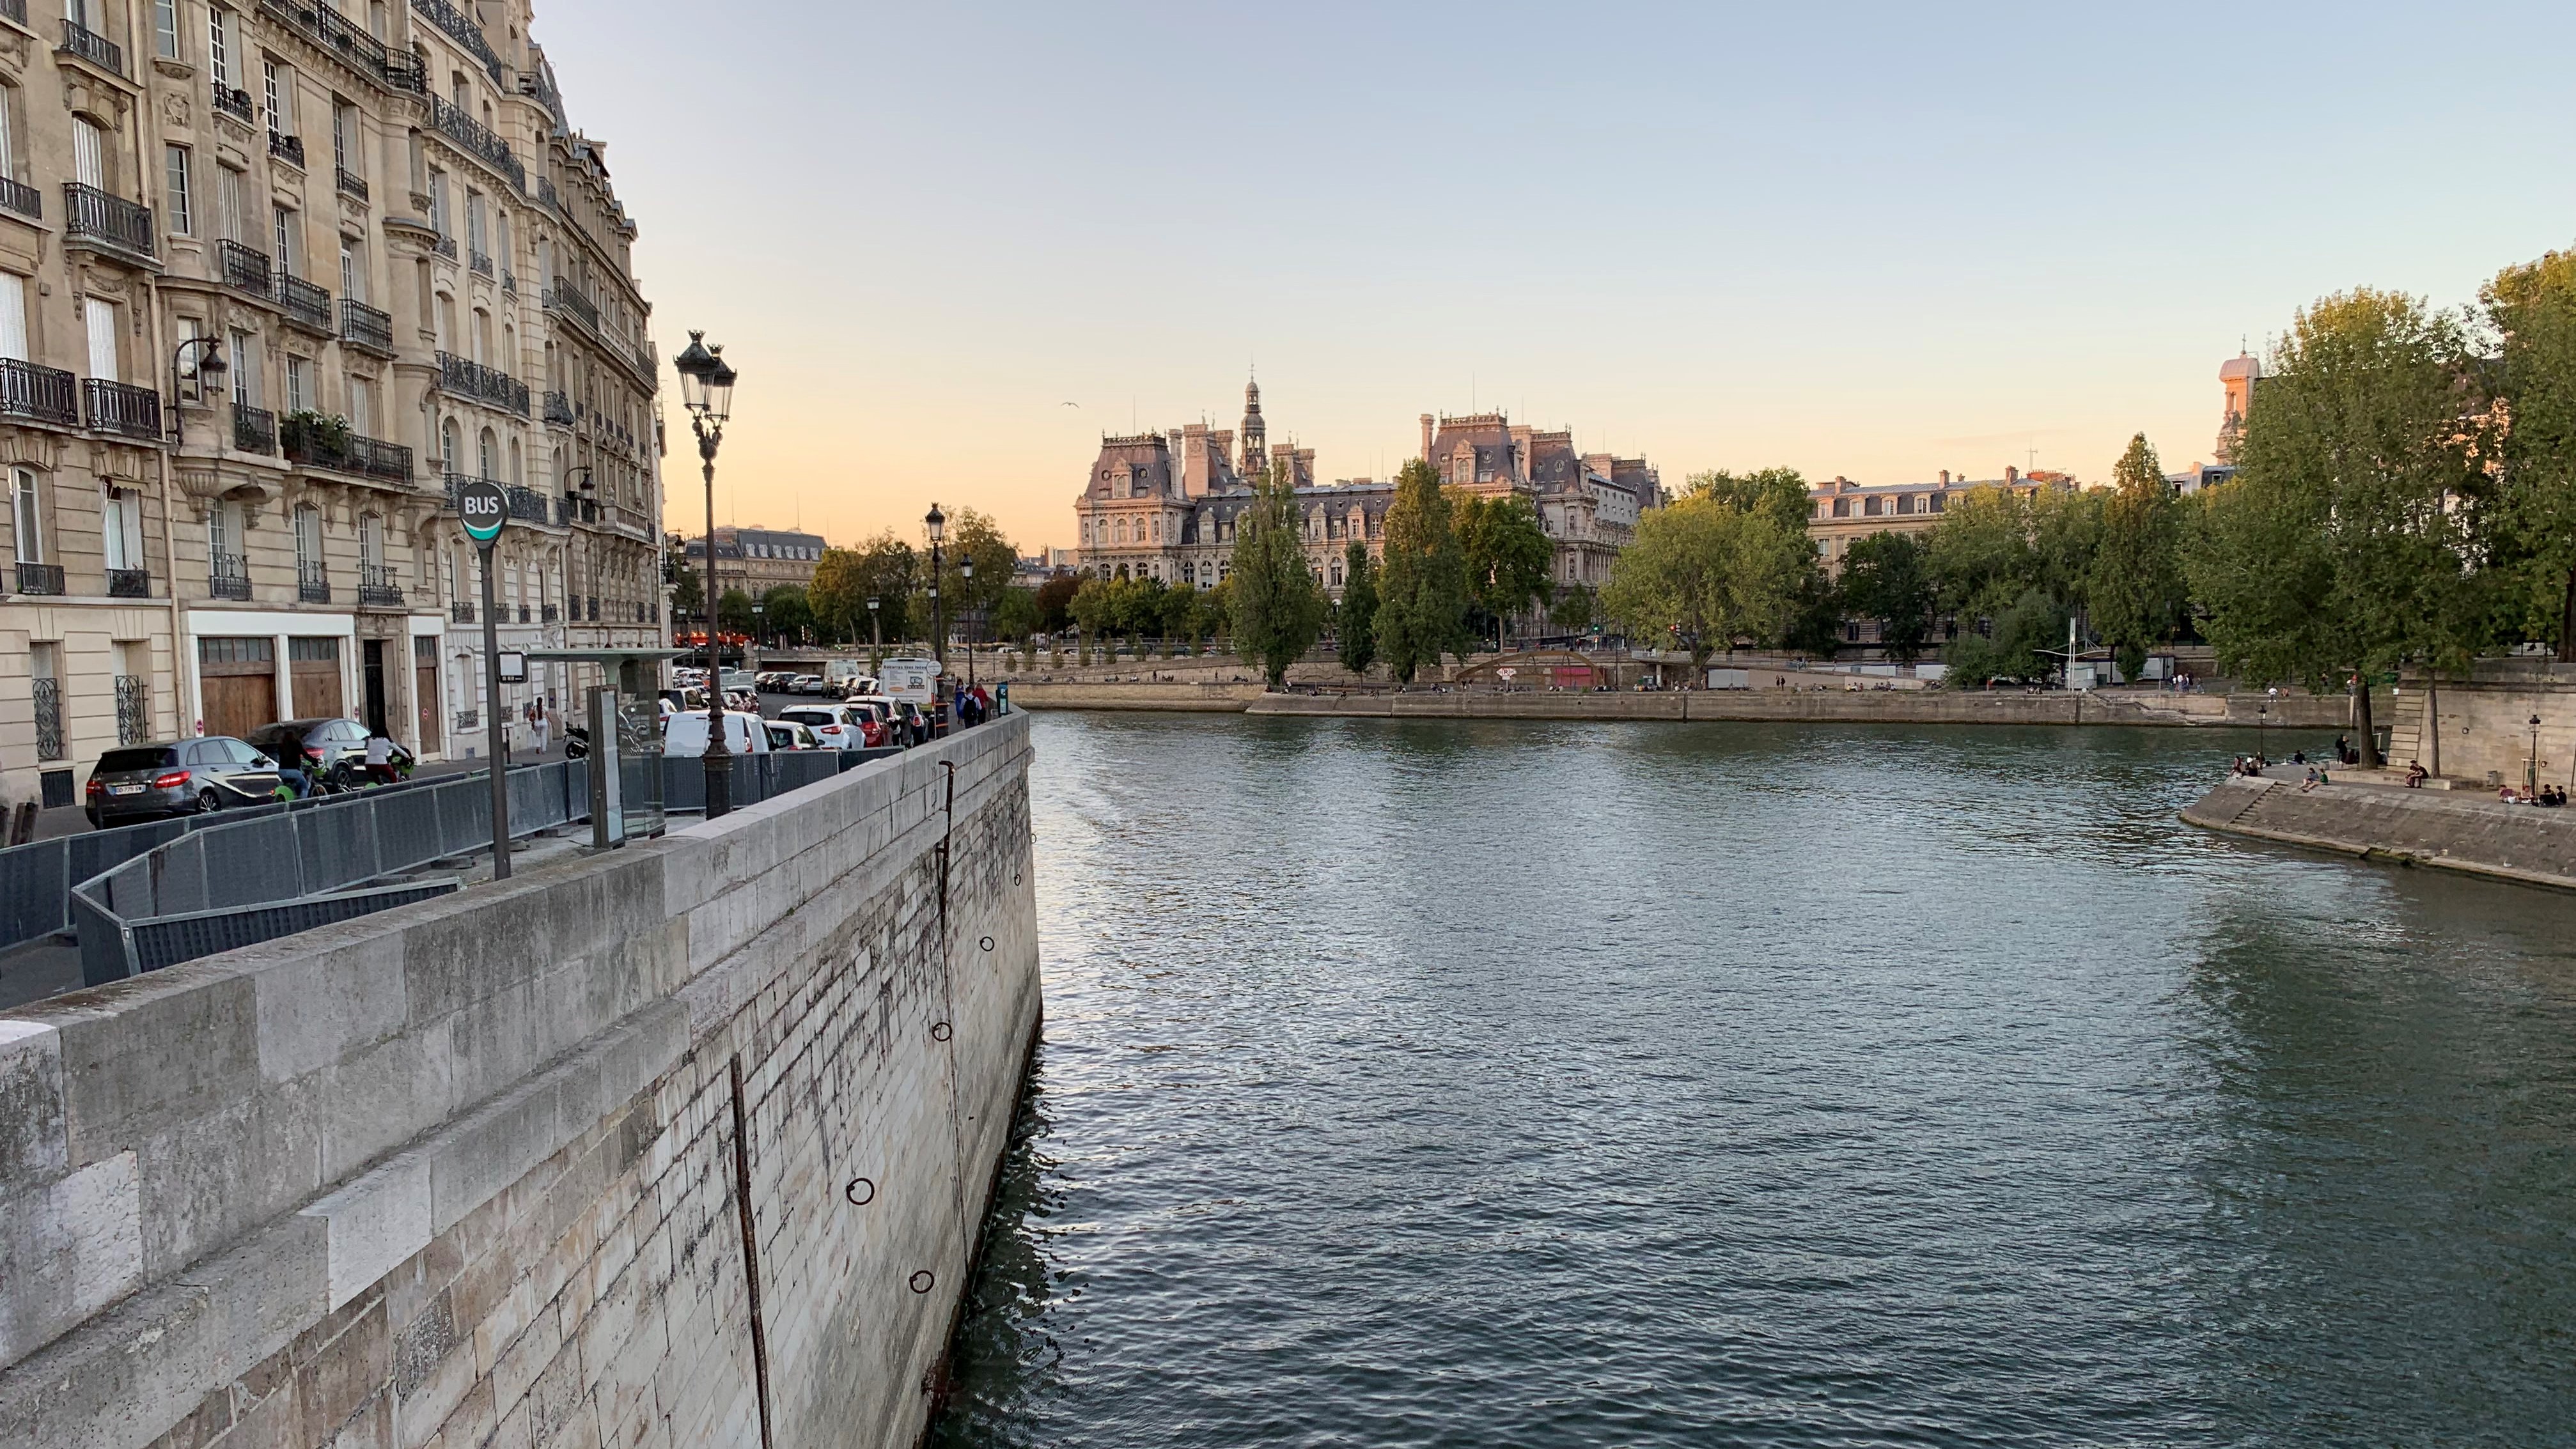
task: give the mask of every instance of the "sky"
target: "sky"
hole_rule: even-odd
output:
[[[2576,243],[2576,87],[2566,82],[2576,5],[1901,5],[955,4],[538,0],[534,31],[640,230],[635,262],[666,360],[702,328],[742,374],[716,477],[717,521],[803,527],[848,544],[890,526],[914,538],[930,502],[992,514],[1024,551],[1073,543],[1073,507],[1102,434],[1239,419],[1244,378],[1257,367],[1270,439],[1315,447],[1322,477],[1386,476],[1419,448],[1418,414],[1490,409],[1656,465],[1669,486],[1696,470],[1780,465],[1877,484],[2040,466],[2099,481],[2139,430],[2173,470],[2209,456],[2219,417],[2218,365],[2322,295],[2365,284],[2464,306],[2498,268]],[[706,506],[675,382],[665,370],[667,524],[697,533]]]

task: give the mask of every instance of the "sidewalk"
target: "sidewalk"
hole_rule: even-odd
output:
[[[78,805],[39,810],[31,842],[88,832],[92,828],[82,809]],[[416,766],[413,778],[432,778],[482,771],[486,762],[480,759],[468,760],[445,760]],[[510,763],[514,766],[561,761],[564,757],[564,741],[558,736],[546,751],[520,750],[512,752]]]

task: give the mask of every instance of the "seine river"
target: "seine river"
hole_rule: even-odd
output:
[[[2564,1444],[2576,1428],[2576,899],[2213,839],[2172,818],[2253,737],[2150,731],[1395,722],[1050,714],[1038,720],[1035,788],[1049,1022],[970,1303],[942,1445],[1141,1446]]]

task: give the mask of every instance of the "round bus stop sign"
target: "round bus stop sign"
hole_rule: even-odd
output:
[[[507,518],[508,498],[502,487],[496,483],[482,479],[468,479],[460,484],[457,499],[460,517],[467,534],[479,544],[489,544],[501,534]]]

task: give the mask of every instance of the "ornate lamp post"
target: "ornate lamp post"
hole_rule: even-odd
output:
[[[963,604],[968,630],[969,687],[973,689],[975,682],[975,647],[979,639],[972,581],[974,569],[970,555],[961,559],[961,572],[965,597]]]
[[[716,626],[717,607],[716,550],[713,492],[715,462],[737,374],[721,357],[721,347],[707,348],[701,331],[690,331],[691,343],[674,361],[702,459],[706,513],[706,623],[709,735],[704,756],[706,817],[712,819],[730,812],[730,758],[724,730],[724,699]]]
[[[924,519],[931,550],[928,596],[932,614],[932,642],[937,669],[934,675],[944,675],[945,630],[939,595],[939,583],[943,569],[942,546],[944,535],[945,516],[935,501]],[[938,686],[934,680],[933,721],[935,727],[945,721],[945,701],[938,693]]]
[[[186,355],[192,349],[203,349],[197,361],[200,401],[204,402],[207,379],[223,377],[229,366],[218,347],[219,339],[211,335],[182,340],[173,353],[170,433],[173,438],[181,437],[180,406],[180,379]]]
[[[2530,754],[2526,777],[2526,795],[2537,795],[2537,733],[2541,723],[2541,717],[2535,713],[2528,719],[2531,733]]]

